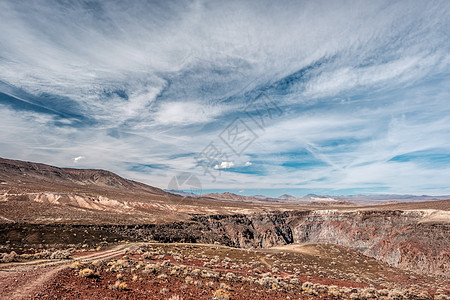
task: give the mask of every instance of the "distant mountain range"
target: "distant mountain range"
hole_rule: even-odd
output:
[[[229,192],[217,193],[207,193],[199,195],[189,192],[174,190],[164,190],[167,192],[185,197],[189,197],[213,200],[236,202],[255,203],[286,203],[293,204],[297,203],[302,204],[327,205],[369,205],[390,204],[406,202],[412,202],[433,201],[450,199],[450,195],[435,196],[423,195],[411,195],[407,194],[403,195],[395,194],[367,195],[342,195],[336,196],[326,195],[308,194],[302,197],[297,197],[292,195],[286,194],[281,195],[275,198],[262,195],[245,196]]]
[[[343,205],[366,205],[389,204],[404,202],[417,202],[443,200],[450,199],[450,195],[437,196],[421,195],[399,195],[395,194],[373,195],[343,195],[337,196],[323,195],[309,194],[302,197],[298,197],[287,194],[284,194],[276,198],[264,196],[264,195],[245,196],[227,192],[223,193],[211,193],[194,196],[196,197],[207,198],[225,201],[236,201],[253,203],[258,202],[269,202],[286,203],[313,204],[322,205],[326,204]]]

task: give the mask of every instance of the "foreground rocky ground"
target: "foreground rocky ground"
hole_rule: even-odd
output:
[[[0,299],[25,299],[36,298],[32,295],[41,290],[50,280],[57,278],[58,274],[68,268],[70,263],[80,263],[78,262],[88,263],[94,261],[100,261],[118,256],[123,255],[127,249],[132,249],[138,245],[119,244],[106,250],[97,249],[97,251],[87,252],[74,252],[74,249],[62,250],[57,250],[53,252],[47,250],[42,252],[18,254],[14,251],[8,254],[0,254],[0,283],[2,288],[0,291]],[[57,298],[57,293],[53,295]]]
[[[92,249],[84,251],[72,250],[69,260],[45,260],[47,264],[29,271],[22,263],[0,265],[0,271],[18,271],[17,275],[37,282],[40,278],[28,278],[38,273],[46,279],[27,290],[29,294],[16,292],[24,290],[21,284],[15,287],[11,281],[11,275],[0,277],[2,287],[2,299],[18,299],[29,297],[35,299],[212,299],[305,299],[312,298],[335,299],[447,299],[450,294],[450,280],[442,276],[426,276],[392,267],[345,247],[327,244],[303,244],[255,250],[236,249],[220,245],[165,243],[124,243],[110,250]]]

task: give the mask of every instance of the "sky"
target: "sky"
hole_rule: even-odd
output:
[[[135,1],[33,1],[25,3],[5,0],[0,3],[0,157],[40,162],[63,167],[108,169],[122,176],[162,188],[193,189],[188,181],[171,179],[193,177],[202,191],[232,191],[247,195],[262,194],[277,196],[286,192],[298,196],[310,193],[335,195],[344,194],[450,194],[450,1]]]

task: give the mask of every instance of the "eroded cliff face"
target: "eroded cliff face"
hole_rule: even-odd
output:
[[[280,245],[309,242],[338,244],[359,251],[368,256],[373,257],[397,267],[427,274],[440,274],[450,276],[450,226],[448,222],[450,214],[444,211],[426,210],[395,211],[367,210],[339,211],[335,210],[320,210],[316,211],[290,212],[246,215],[197,217],[193,219],[198,223],[205,226],[204,233],[200,238],[204,242],[218,242],[237,247],[248,248],[265,248]]]
[[[376,258],[394,266],[423,273],[450,275],[450,224],[441,221],[435,222],[432,217],[435,211],[357,211],[349,212],[327,211],[314,211],[302,219],[293,220],[290,225],[292,229],[294,242],[310,242],[329,243],[341,245],[357,250],[368,256]]]
[[[214,216],[198,216],[192,219],[196,222],[208,226],[207,234],[203,237],[214,240],[218,237],[222,236],[226,236],[229,241],[227,245],[242,248],[267,248],[278,245],[284,245],[294,243],[292,228],[288,225],[290,218],[300,217],[308,212],[284,212],[282,213],[252,214],[248,215]]]
[[[21,245],[25,243],[31,246],[46,241],[51,244],[88,243],[105,240],[114,242],[119,240],[202,243],[213,243],[242,248],[268,248],[274,246],[308,242],[338,244],[359,251],[368,256],[373,257],[397,267],[427,274],[437,274],[450,276],[450,236],[449,211],[421,210],[402,211],[398,210],[317,210],[315,211],[293,211],[235,215],[196,215],[188,222],[157,224],[123,225],[56,225],[4,224],[0,233],[0,242]]]

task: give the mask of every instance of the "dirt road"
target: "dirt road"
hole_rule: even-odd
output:
[[[100,251],[86,255],[80,256],[70,260],[43,260],[18,263],[9,263],[0,265],[0,285],[2,288],[0,291],[0,299],[10,300],[23,299],[32,299],[35,294],[42,288],[45,283],[53,278],[58,272],[67,268],[75,261],[83,261],[88,262],[96,260],[102,260],[112,258],[124,254],[126,250],[139,248],[140,243],[131,243],[118,245],[108,250]]]

